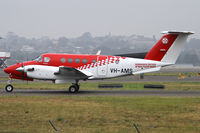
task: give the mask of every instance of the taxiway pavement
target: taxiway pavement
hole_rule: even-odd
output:
[[[0,90],[0,96],[148,96],[171,97],[169,96],[176,97],[196,97],[200,96],[200,91],[180,91],[162,90],[123,90],[81,90],[77,93],[76,94],[72,94],[65,90],[29,90],[15,89],[13,92],[9,93],[4,90]]]

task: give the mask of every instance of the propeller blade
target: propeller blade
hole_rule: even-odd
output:
[[[23,81],[25,76],[24,73],[24,65],[22,61],[22,69],[23,67],[22,76]]]

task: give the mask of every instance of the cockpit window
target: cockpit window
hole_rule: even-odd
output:
[[[48,57],[44,57],[44,62],[49,62],[50,60],[50,58]]]
[[[36,58],[35,61],[40,62],[42,61],[42,56],[40,56]]]

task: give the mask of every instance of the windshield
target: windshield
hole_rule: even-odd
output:
[[[35,59],[34,60],[38,62],[39,61],[42,59],[42,56],[40,56]]]

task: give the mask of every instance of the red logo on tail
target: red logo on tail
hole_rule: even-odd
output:
[[[162,42],[163,44],[167,44],[168,43],[168,39],[166,37],[162,39]]]

